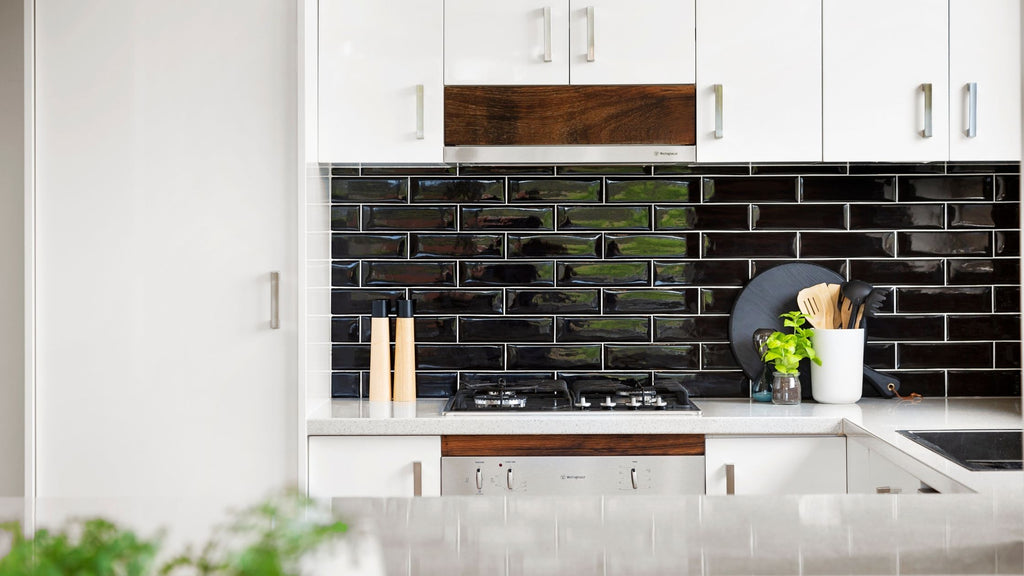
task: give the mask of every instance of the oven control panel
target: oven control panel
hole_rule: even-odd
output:
[[[513,457],[490,456],[486,457],[442,457],[441,468],[442,478],[441,495],[506,494],[517,493],[547,495],[574,494],[703,494],[705,490],[705,465],[703,456],[629,456]]]

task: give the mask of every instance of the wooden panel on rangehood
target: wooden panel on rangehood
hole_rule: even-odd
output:
[[[684,85],[508,86],[446,86],[444,104],[445,146],[532,145],[652,144],[657,145],[695,145],[695,85]]]

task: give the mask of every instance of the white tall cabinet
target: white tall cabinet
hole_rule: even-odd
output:
[[[800,161],[821,161],[821,144],[821,0],[698,0],[696,7],[697,31],[696,77],[697,103],[697,160],[701,162]]]
[[[140,2],[133,0],[36,0],[35,5],[35,237],[35,289],[36,495],[40,498],[178,498],[250,503],[297,481],[296,395],[297,363],[295,296],[297,240],[297,35],[295,2],[284,0]],[[280,271],[280,329],[271,329],[271,271]]]

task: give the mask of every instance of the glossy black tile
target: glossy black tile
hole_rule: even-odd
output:
[[[1020,231],[998,231],[993,234],[995,239],[994,250],[996,256],[1021,256],[1020,245]]]
[[[601,368],[601,345],[554,345],[546,346],[509,344],[508,349],[508,369],[542,369],[565,370],[593,370]]]
[[[610,345],[605,345],[605,368],[615,370],[623,370],[650,369],[654,370],[691,369],[699,368],[699,351],[696,346],[688,345]]]
[[[361,169],[361,176],[452,176],[456,175],[457,170],[456,166],[440,165],[398,165],[376,164],[364,164]]]
[[[851,230],[930,229],[943,229],[945,224],[944,207],[940,204],[849,204],[849,225]]]
[[[1021,393],[1021,370],[973,370],[967,371],[949,370],[947,374],[947,395],[951,397],[966,396],[1002,396],[1019,397]]]
[[[850,278],[859,279],[875,285],[944,285],[944,274],[943,261],[939,259],[921,259],[919,260],[850,260]]]
[[[775,257],[784,258],[797,256],[797,232],[736,233],[720,232],[703,233],[703,258],[740,258]]]
[[[795,202],[798,198],[798,178],[774,177],[761,177],[739,178],[716,177],[714,178],[704,178],[702,184],[702,197],[704,202],[756,203],[771,202]]]
[[[994,342],[994,356],[996,368],[1015,368],[1019,369],[1021,366],[1021,343],[1019,342]]]
[[[742,367],[738,363],[733,354],[729,344],[725,343],[706,343],[701,345],[701,368],[706,370],[727,369],[739,369]]]
[[[501,313],[503,309],[502,290],[446,290],[430,291],[412,290],[410,294],[412,299],[416,301],[415,308],[417,314],[437,314],[460,313],[476,314],[487,313]]]
[[[342,166],[331,166],[328,174],[332,176],[359,176],[360,172],[358,165],[344,165]],[[321,167],[320,175],[326,175]]]
[[[345,233],[334,233],[331,237],[331,250],[332,258],[339,259],[372,258],[405,258],[407,254],[407,234],[380,235]]]
[[[945,341],[945,325],[942,316],[910,315],[880,315],[876,317],[868,319],[866,332],[868,341]],[[887,305],[892,306],[891,297],[887,301]]]
[[[883,202],[896,200],[896,178],[890,177],[845,176],[827,177],[819,177],[811,176],[802,178],[802,201],[807,202]]]
[[[452,396],[456,393],[458,385],[458,373],[450,372],[437,373],[423,372],[417,375],[416,387],[417,397],[424,398],[446,398]]]
[[[601,179],[558,179],[550,178],[528,179],[521,179],[509,178],[509,202],[533,201],[546,202],[562,202],[566,201],[581,202],[599,202],[601,198]]]
[[[782,259],[778,260],[751,260],[751,278],[765,271],[780,265],[795,262],[817,265],[834,271],[844,277],[847,277],[847,260],[801,259],[797,260],[787,259]]]
[[[1020,284],[1020,261],[1016,259],[948,259],[947,264],[948,284],[955,285],[1002,284]]]
[[[334,344],[332,347],[332,370],[357,370],[369,368],[369,344]]]
[[[701,371],[699,372],[683,372],[679,373],[659,372],[655,374],[655,383],[660,384],[678,383],[686,389],[691,397],[698,398],[705,397],[734,398],[744,398],[749,397],[749,381],[741,371],[723,371],[719,372]]]
[[[636,164],[632,165],[612,164],[614,165],[597,165],[585,164],[583,165],[573,165],[557,166],[557,173],[560,175],[648,175],[652,174],[653,166]]]
[[[517,175],[529,176],[548,175],[554,175],[555,171],[554,166],[532,165],[459,165],[459,171],[460,175],[467,176],[494,176]]]
[[[912,393],[917,393],[927,397],[945,395],[946,375],[944,371],[907,371],[891,372],[901,381],[900,390],[901,395],[908,395]],[[871,392],[871,396],[879,396],[872,386],[865,386],[865,392]]]
[[[359,262],[336,262],[331,262],[331,283],[332,287],[355,287],[359,286]]]
[[[404,178],[331,178],[331,201],[338,203],[368,202],[385,203],[394,203],[405,202],[408,197],[408,180]]]
[[[703,316],[675,317],[665,317],[657,316],[653,317],[654,327],[654,342],[699,342],[703,341],[720,342],[729,341],[729,316]]]
[[[360,342],[359,317],[333,317],[331,320],[331,343],[353,343]]]
[[[700,288],[701,314],[726,314],[731,312],[733,305],[741,290],[738,288]]]
[[[557,206],[558,229],[563,230],[649,230],[651,226],[651,207],[639,206]]]
[[[541,379],[551,379],[556,377],[555,373],[550,371],[515,372],[501,371],[503,372],[461,372],[459,381],[461,386],[485,384],[494,384],[499,378],[503,379],[509,384],[514,384],[526,381]]]
[[[562,342],[589,342],[593,343],[610,342],[650,342],[650,317],[611,317],[562,317],[558,319],[557,341]]]
[[[554,342],[554,323],[551,317],[542,318],[518,317],[514,318],[500,317],[495,318],[469,317],[461,317],[459,321],[459,336],[460,342]]]
[[[982,341],[1005,340],[1021,340],[1021,317],[1015,314],[1007,315],[988,314],[986,315],[951,315],[947,316],[948,330],[948,339],[952,341]]]
[[[534,314],[543,313],[570,314],[589,313],[596,314],[600,312],[600,290],[531,290],[509,289],[507,293],[507,309],[509,314]]]
[[[864,360],[865,364],[877,370],[892,369],[896,369],[896,345],[888,343],[869,343],[865,346],[864,355]]]
[[[895,256],[895,245],[896,235],[890,232],[802,232],[800,236],[800,257],[805,258],[852,257],[878,257]]]
[[[936,358],[941,358],[943,368],[991,368],[993,364],[993,351],[991,343],[928,343],[924,344],[906,343],[900,343],[898,350],[898,363],[900,368],[928,369],[936,367]]]
[[[823,229],[846,230],[845,206],[840,204],[802,204],[796,207],[791,205],[771,204],[760,205],[754,204],[751,208],[751,222],[753,230],[796,230]]]
[[[500,234],[420,234],[412,233],[410,237],[411,246],[410,250],[412,258],[479,258],[490,257],[499,258],[504,255],[504,236]]]
[[[735,175],[740,176],[745,175],[749,175],[751,171],[749,164],[705,164],[700,164],[654,165],[654,175]]]
[[[897,312],[904,313],[953,313],[992,312],[992,287],[947,287],[945,288],[897,288]]]
[[[945,174],[945,163],[939,162],[933,163],[850,163],[849,168],[850,174],[871,175],[927,174]]]
[[[607,314],[652,314],[667,313],[676,314],[697,313],[699,308],[698,289],[658,290],[604,289],[603,294],[603,311]]]
[[[595,259],[601,257],[601,234],[558,235],[554,234],[509,234],[508,238],[509,250],[509,256],[513,258],[541,258],[548,257],[571,258],[590,258]]]
[[[916,256],[991,256],[993,251],[992,244],[992,234],[988,232],[897,232],[899,257]]]
[[[999,203],[995,204],[981,203],[949,205],[949,228],[997,228],[1016,229],[1020,228],[1019,206],[1011,203]]]
[[[460,273],[460,285],[465,286],[490,285],[495,286],[554,286],[554,265],[550,262],[507,262],[463,261],[459,263]]]
[[[691,260],[689,261],[654,261],[654,286],[690,285],[743,285],[748,279],[748,260],[717,260],[713,261]]]
[[[995,198],[997,201],[1020,202],[1020,175],[1014,175],[1012,176],[995,176]]]
[[[485,202],[493,202],[500,203],[505,201],[504,179],[439,178],[435,179],[424,179],[412,178],[410,181],[411,201],[415,203],[436,202],[478,203]]]
[[[995,312],[1021,312],[1021,291],[1019,286],[1008,286],[1004,287],[1000,286],[994,288],[995,308]]]
[[[653,258],[658,257],[677,258],[696,257],[699,253],[699,235],[695,233],[687,234],[605,234],[605,249],[604,253],[606,258]]]
[[[408,207],[386,206],[363,206],[363,226],[365,230],[455,230],[456,213],[454,207]]]
[[[331,231],[353,231],[359,229],[359,208],[355,206],[331,206],[330,212],[331,214]]]
[[[745,231],[750,229],[749,205],[716,205],[680,206],[676,207],[668,206],[655,206],[654,220],[655,230],[692,230]]]
[[[370,315],[372,302],[376,299],[383,299],[394,300],[405,298],[406,290],[368,290],[332,289],[331,294],[331,314],[336,315]]]
[[[554,230],[554,210],[549,207],[508,207],[472,208],[462,207],[461,229],[466,230],[485,230],[490,229],[513,230]]]
[[[336,372],[331,374],[331,392],[332,398],[359,398],[361,395],[361,379],[359,372]]]
[[[990,201],[994,199],[994,181],[992,176],[901,176],[898,180],[900,202],[939,201],[960,201],[969,200]]]
[[[365,262],[363,266],[363,285],[368,287],[391,286],[455,286],[455,263],[444,262]]]
[[[558,286],[649,286],[651,282],[651,262],[604,261],[582,262],[557,262],[557,268]]]
[[[700,182],[696,179],[614,179],[608,178],[606,185],[606,202],[658,202],[662,203],[699,201]]]
[[[499,370],[504,368],[504,347],[500,345],[471,345],[461,344],[457,345],[443,344],[416,344],[416,356],[417,368],[421,370]]]
[[[1019,174],[1021,166],[1019,162],[949,162],[946,166],[946,174],[986,174],[990,173],[1001,174]]]
[[[822,163],[816,163],[812,164],[752,164],[751,169],[752,175],[805,175],[810,174],[833,175],[843,175],[847,174],[848,170],[847,164],[843,163],[824,164]]]
[[[594,380],[612,383],[624,383],[632,385],[650,386],[652,381],[651,372],[557,372],[556,377],[564,380],[571,386],[575,381],[582,380]]]
[[[414,334],[418,343],[457,342],[456,331],[456,317],[452,316],[437,317],[431,316],[417,316],[414,320]],[[361,318],[361,330],[362,342],[367,343],[371,341],[371,319],[368,315]],[[396,319],[393,315],[389,321],[389,340],[394,341],[396,332]]]

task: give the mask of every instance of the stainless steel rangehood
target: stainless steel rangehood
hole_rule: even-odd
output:
[[[695,161],[695,89],[693,84],[680,85],[456,86],[446,86],[444,102],[445,143],[444,158],[446,162],[473,163],[673,163]]]

